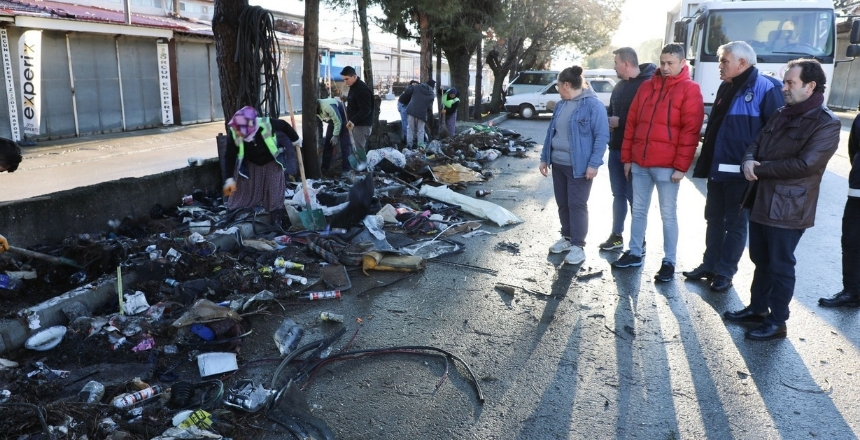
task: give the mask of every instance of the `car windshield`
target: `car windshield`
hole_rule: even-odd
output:
[[[708,16],[705,43],[703,49],[706,55],[716,56],[718,47],[729,42],[742,40],[750,44],[759,57],[771,55],[795,55],[834,56],[833,10],[786,10],[770,9],[760,10],[712,11]]]

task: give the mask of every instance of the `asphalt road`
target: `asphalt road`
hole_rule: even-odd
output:
[[[560,266],[562,255],[549,255],[546,248],[558,238],[558,223],[550,179],[539,176],[537,152],[524,159],[504,157],[492,165],[497,176],[482,187],[495,191],[489,198],[527,220],[523,225],[505,228],[486,227],[497,234],[465,240],[468,248],[456,261],[499,271],[497,276],[430,262],[427,271],[387,288],[361,294],[357,293],[385,279],[356,280],[357,288],[340,304],[324,304],[295,313],[299,321],[313,327],[313,314],[330,307],[363,322],[356,344],[361,348],[419,344],[440,346],[465,358],[479,379],[486,401],[480,405],[462,370],[451,367],[449,379],[436,391],[435,385],[445,370],[439,359],[376,359],[339,364],[320,374],[307,390],[307,399],[343,438],[605,439],[614,438],[672,439],[683,438],[746,439],[857,438],[860,409],[856,406],[859,332],[854,311],[822,310],[816,300],[841,289],[839,231],[847,184],[847,162],[841,149],[824,180],[817,225],[805,233],[797,252],[797,287],[787,339],[768,342],[746,342],[743,326],[723,323],[720,313],[746,305],[753,266],[744,254],[734,288],[723,294],[711,293],[704,283],[684,281],[679,273],[671,283],[655,284],[652,278],[661,264],[662,246],[657,205],[650,210],[649,253],[642,268],[616,270],[608,265],[619,254],[599,251],[596,246],[610,233],[611,200],[606,169],[601,169],[591,193],[586,272],[603,271],[600,277],[578,281],[579,267]],[[686,179],[681,182],[679,271],[696,267],[703,251],[704,181]],[[508,121],[503,124],[541,142],[548,123],[544,121]],[[537,294],[519,290],[512,296],[493,289],[499,282],[525,287]],[[519,254],[495,248],[503,242],[520,244]]]

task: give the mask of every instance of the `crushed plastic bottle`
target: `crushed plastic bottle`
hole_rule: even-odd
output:
[[[88,381],[82,389],[79,394],[79,401],[84,402],[90,404],[99,403],[104,395],[105,389],[104,385],[99,382],[95,381]]]
[[[18,290],[22,285],[22,281],[16,278],[11,278],[4,274],[0,274],[0,289],[11,290],[11,291]]]
[[[282,356],[285,356],[292,352],[298,345],[303,335],[303,329],[291,319],[287,318],[276,331],[273,337],[276,344]]]

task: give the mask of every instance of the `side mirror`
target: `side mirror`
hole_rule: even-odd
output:
[[[849,57],[854,58],[860,56],[860,45],[856,44],[852,44],[847,47],[846,52],[846,56]]]
[[[851,44],[860,44],[860,20],[854,19],[851,30],[849,40]]]
[[[686,45],[687,37],[687,23],[682,20],[678,20],[674,24],[673,42],[683,44],[681,45]]]

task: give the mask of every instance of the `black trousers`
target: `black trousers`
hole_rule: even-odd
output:
[[[845,208],[842,223],[842,263],[843,285],[844,291],[856,294],[860,294],[860,198],[856,197],[848,197]]]

